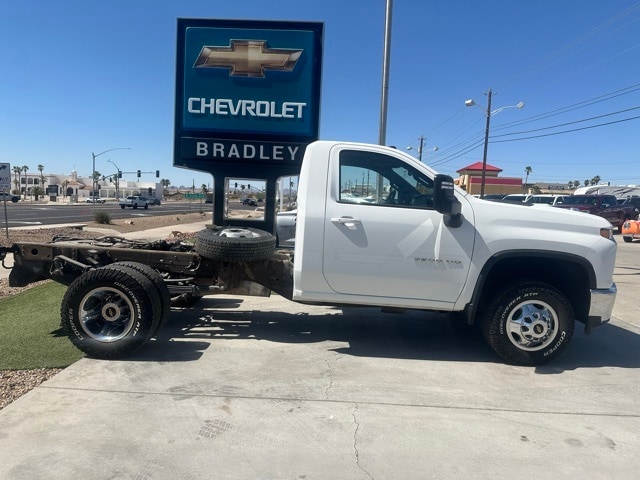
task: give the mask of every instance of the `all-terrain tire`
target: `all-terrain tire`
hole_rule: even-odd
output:
[[[167,322],[171,312],[171,306],[172,304],[170,292],[164,280],[159,272],[150,266],[142,263],[131,261],[121,261],[108,265],[111,267],[116,267],[121,266],[135,270],[145,275],[150,280],[157,292],[160,303],[160,311],[159,322],[153,322],[158,324],[153,333],[152,336],[154,336],[158,329],[164,326]]]
[[[107,266],[86,272],[72,282],[63,297],[61,309],[61,326],[74,345],[89,356],[101,359],[114,359],[123,357],[132,353],[141,347],[153,334],[159,322],[161,307],[158,293],[151,281],[143,274],[133,269],[121,265],[116,267]]]
[[[560,291],[547,284],[531,280],[522,280],[506,286],[498,291],[488,306],[487,315],[483,320],[482,327],[485,338],[493,350],[504,359],[512,364],[533,366],[545,363],[559,355],[571,341],[575,325],[575,316],[570,302]]]
[[[234,262],[249,262],[262,260],[270,256],[275,251],[276,238],[268,232],[259,229],[239,227],[235,228],[212,227],[202,230],[197,234],[194,249],[197,253],[206,258]]]

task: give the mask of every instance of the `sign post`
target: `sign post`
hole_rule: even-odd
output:
[[[9,163],[0,163],[0,192],[10,194],[11,176],[11,169]],[[4,210],[5,224],[6,238],[9,239],[8,225],[7,204],[7,195],[3,195],[4,199]]]
[[[275,227],[276,182],[278,178],[298,175],[306,146],[318,139],[323,35],[324,24],[320,22],[256,21],[246,20],[178,19],[174,148],[174,166],[208,172],[214,176],[213,221],[219,225],[244,225],[246,220],[224,218],[226,180],[230,178],[246,178],[249,171],[252,178],[264,180],[266,185],[265,221],[251,220],[257,227],[273,232]]]

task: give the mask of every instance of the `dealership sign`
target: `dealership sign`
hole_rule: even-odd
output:
[[[11,169],[9,163],[0,163],[0,192],[4,191],[9,192],[11,185]]]
[[[218,162],[244,164],[300,164],[306,145],[318,138],[323,24],[315,22],[290,22],[223,20],[178,19],[174,160],[174,165],[214,172],[213,164]]]

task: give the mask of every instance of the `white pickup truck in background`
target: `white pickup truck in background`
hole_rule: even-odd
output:
[[[252,228],[211,226],[197,233],[195,244],[158,242],[132,246],[114,239],[71,245],[65,242],[42,245],[23,244],[12,247],[16,266],[9,277],[12,287],[47,277],[70,285],[62,302],[62,324],[72,342],[90,356],[114,359],[132,352],[153,336],[169,315],[171,299],[180,296],[194,301],[206,294],[268,295],[272,291],[299,303],[345,306],[374,306],[396,312],[412,309],[453,313],[470,325],[478,324],[491,348],[509,363],[537,366],[557,356],[570,342],[577,321],[585,325],[585,332],[609,321],[617,291],[613,279],[616,247],[611,224],[600,217],[562,209],[486,201],[472,196],[454,186],[453,178],[438,173],[400,150],[375,145],[322,141],[307,146],[300,172],[294,249],[275,251],[275,237],[269,233]]]
[[[127,208],[125,207],[130,207],[134,209],[141,208],[148,209],[149,205],[149,202],[147,198],[142,196],[129,196],[119,201],[119,206],[123,209]]]

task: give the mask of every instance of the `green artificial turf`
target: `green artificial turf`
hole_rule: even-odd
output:
[[[0,299],[0,370],[11,370],[45,368],[63,368],[83,357],[83,353],[75,348],[60,328],[60,303],[67,287],[50,281],[15,295]]]

